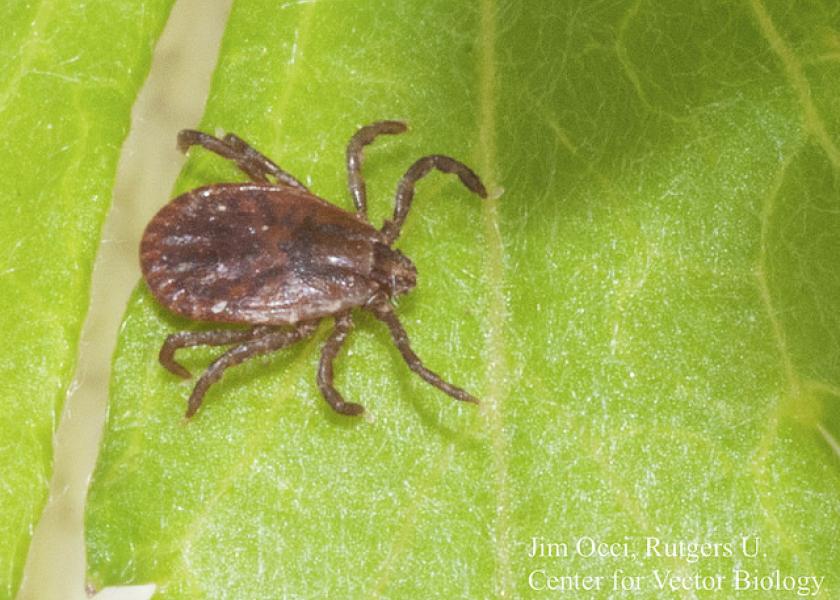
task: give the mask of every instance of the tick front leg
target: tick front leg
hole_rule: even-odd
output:
[[[322,351],[317,378],[317,382],[323,396],[333,409],[338,413],[351,416],[360,414],[364,411],[364,407],[355,403],[346,402],[334,386],[333,362],[337,355],[347,336],[354,326],[349,310],[336,316],[335,328],[324,345]]]
[[[312,322],[298,324],[296,328],[291,330],[273,330],[266,332],[261,336],[248,340],[224,353],[209,366],[198,380],[189,399],[186,414],[186,419],[192,417],[200,407],[204,397],[210,387],[221,378],[224,372],[229,368],[239,364],[252,357],[273,352],[297,342],[310,335],[316,329],[317,323]]]
[[[178,349],[205,345],[210,346],[219,346],[244,342],[265,335],[271,328],[267,326],[257,326],[246,330],[226,329],[203,331],[183,331],[172,334],[167,337],[159,352],[159,360],[162,366],[174,374],[183,378],[190,378],[191,374],[188,370],[175,360],[174,354]]]
[[[179,132],[177,144],[179,149],[185,153],[192,145],[199,145],[210,151],[235,162],[239,168],[254,181],[261,183],[270,183],[269,175],[274,176],[278,184],[308,191],[306,187],[290,174],[234,134],[227,134],[223,140],[199,131],[186,129]]]
[[[348,144],[346,151],[346,162],[348,174],[348,186],[358,214],[367,220],[366,199],[366,186],[361,171],[363,160],[363,148],[374,141],[376,137],[383,134],[390,135],[401,133],[407,131],[407,125],[399,121],[381,121],[360,128],[353,136]]]
[[[450,157],[442,155],[430,155],[419,159],[409,168],[399,182],[396,195],[394,217],[392,221],[386,221],[381,230],[385,237],[386,242],[389,246],[398,238],[412,201],[417,181],[429,173],[433,168],[443,172],[457,174],[463,184],[471,191],[483,198],[487,198],[487,191],[480,179],[471,169],[464,164]]]
[[[420,359],[412,349],[407,335],[390,304],[383,302],[368,307],[377,318],[387,325],[395,344],[409,367],[424,380],[457,400],[478,404],[479,400],[462,389],[447,382],[435,373],[425,367]]]

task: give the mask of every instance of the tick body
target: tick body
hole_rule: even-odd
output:
[[[239,324],[247,328],[180,332],[168,336],[160,351],[160,363],[176,375],[190,378],[190,373],[174,359],[176,349],[201,345],[231,346],[201,374],[190,397],[186,417],[194,415],[211,385],[220,379],[225,370],[250,358],[279,350],[311,335],[321,319],[334,316],[335,326],[322,351],[316,382],[331,408],[344,415],[362,414],[363,406],[344,400],[333,384],[333,363],[353,325],[351,309],[366,309],[386,325],[408,366],[428,382],[459,401],[478,402],[472,395],[446,382],[424,366],[412,349],[390,301],[414,288],[417,271],[409,259],[393,247],[413,199],[415,183],[433,168],[457,174],[466,187],[483,198],[487,192],[478,177],[465,165],[447,156],[433,155],[416,160],[399,182],[396,195],[394,217],[377,230],[367,220],[365,187],[361,172],[362,148],[381,134],[396,134],[407,130],[403,122],[383,121],[362,128],[352,137],[347,149],[348,181],[357,212],[347,212],[313,195],[299,181],[233,134],[220,139],[191,129],[180,132],[177,145],[184,151],[197,144],[235,162],[253,182],[214,184],[187,192],[163,207],[149,223],[142,238],[140,252],[141,270],[152,294],[167,309],[187,319],[205,322]]]

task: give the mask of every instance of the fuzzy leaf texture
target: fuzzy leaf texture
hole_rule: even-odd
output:
[[[91,274],[103,219],[108,208],[120,146],[128,130],[130,109],[150,63],[152,47],[167,17],[171,0],[132,0],[107,6],[60,0],[44,0],[40,2],[0,1],[0,131],[0,327],[5,341],[0,366],[0,541],[0,598],[12,598],[18,586],[33,528],[46,501],[52,466],[52,440],[58,416],[73,375],[81,326],[88,307]]]
[[[733,591],[735,568],[759,576],[823,577],[819,596],[840,595],[840,411],[840,148],[840,6],[824,3],[710,2],[514,2],[506,1],[316,2],[236,1],[201,129],[236,132],[337,205],[350,209],[343,164],[345,142],[359,125],[382,119],[405,119],[411,132],[379,140],[367,150],[365,168],[373,223],[389,216],[396,181],[415,157],[447,153],[475,167],[494,197],[484,202],[465,191],[454,177],[435,173],[422,182],[398,246],[419,268],[419,285],[397,308],[417,352],[431,369],[482,398],[480,407],[459,404],[422,382],[406,368],[383,326],[364,312],[337,362],[337,385],[347,399],[366,405],[368,420],[333,415],[314,385],[319,353],[332,321],[326,320],[312,340],[228,371],[191,423],[182,420],[191,386],[161,369],[156,354],[170,332],[198,326],[167,315],[140,284],[127,311],[114,364],[111,404],[104,445],[89,497],[87,528],[92,577],[97,585],[154,582],[160,598],[526,598],[546,595],[529,587],[530,574],[604,576],[601,589],[569,596],[601,598],[765,598],[766,591]],[[759,537],[759,553],[699,557],[644,554],[647,536],[669,542],[734,544]],[[243,178],[231,164],[195,148],[176,190]],[[725,576],[724,592],[658,589],[654,574]],[[615,558],[576,554],[576,539],[628,543],[629,553]],[[528,557],[533,537],[570,544],[566,557]],[[195,349],[178,354],[193,372],[200,372],[221,350]],[[611,590],[615,570],[642,576],[642,591]]]

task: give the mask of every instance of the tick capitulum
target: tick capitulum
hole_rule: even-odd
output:
[[[409,211],[416,182],[433,169],[456,174],[466,187],[484,199],[487,191],[477,175],[460,161],[439,154],[419,158],[398,182],[393,218],[377,230],[367,220],[365,183],[361,171],[364,147],[380,135],[403,133],[407,125],[398,121],[382,121],[361,128],[349,141],[346,153],[349,189],[357,212],[347,212],[313,195],[301,182],[232,133],[220,139],[198,131],[184,130],[178,135],[178,146],[183,152],[196,144],[234,162],[254,183],[227,183],[210,185],[187,192],[163,207],[146,227],[140,247],[141,270],[151,292],[162,305],[178,315],[198,321],[240,324],[248,328],[177,332],[167,337],[160,351],[160,364],[176,375],[186,378],[191,374],[174,359],[177,349],[196,346],[232,346],[212,363],[199,378],[189,399],[186,417],[196,414],[208,389],[221,378],[226,369],[258,355],[271,353],[310,336],[324,317],[335,317],[335,327],[323,347],[316,381],[324,397],[337,413],[356,416],[364,411],[361,405],[345,401],[333,385],[333,362],[353,327],[352,308],[367,310],[387,326],[396,345],[408,366],[427,382],[459,401],[478,403],[472,395],[440,378],[425,366],[411,348],[407,336],[391,304],[391,299],[414,288],[417,270],[409,259],[393,247]]]

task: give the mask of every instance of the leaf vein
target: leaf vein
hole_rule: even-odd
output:
[[[491,450],[495,476],[496,506],[494,527],[495,535],[494,543],[496,568],[495,585],[497,598],[507,598],[513,595],[513,579],[510,554],[511,502],[508,464],[509,444],[506,437],[502,403],[507,394],[509,370],[505,354],[504,325],[509,315],[504,291],[504,250],[499,221],[499,196],[496,148],[496,111],[495,100],[497,91],[495,46],[497,34],[496,29],[497,8],[494,0],[483,0],[480,6],[479,97],[479,128],[481,173],[488,185],[490,196],[483,204],[484,237],[488,250],[485,263],[486,275],[489,286],[489,307],[487,340],[489,359],[487,365],[488,390],[483,410],[488,421],[492,443]]]
[[[840,149],[836,146],[828,133],[823,119],[813,101],[810,85],[804,73],[801,63],[776,28],[762,0],[751,0],[751,5],[761,32],[773,51],[782,63],[787,78],[797,97],[803,111],[804,124],[807,131],[815,138],[835,169],[840,169]]]

